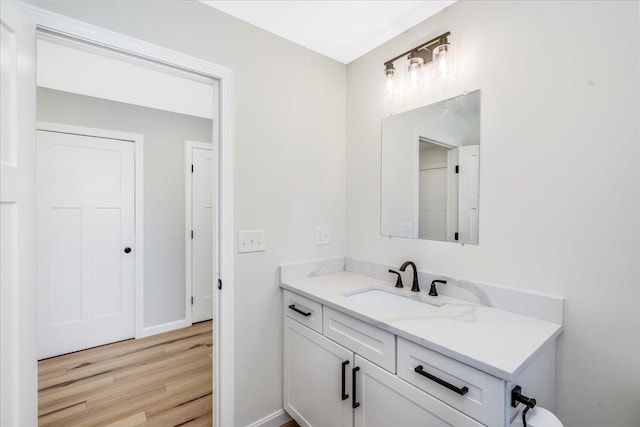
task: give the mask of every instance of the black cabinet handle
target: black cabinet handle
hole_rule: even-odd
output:
[[[356,401],[356,375],[357,373],[360,369],[360,367],[354,367],[352,370],[352,396],[353,394],[352,403],[352,408],[355,409],[360,406],[360,403]]]
[[[294,304],[287,306],[294,311],[299,313],[305,316],[306,317],[310,316],[313,313],[309,312],[304,312],[294,306],[296,305]]]
[[[460,395],[464,395],[468,392],[468,388],[465,386],[459,388],[435,376],[424,371],[423,366],[419,365],[413,370],[417,373],[455,392]]]
[[[131,252],[131,248],[130,247],[126,247],[124,250],[125,253],[127,254]]]
[[[346,383],[346,366],[351,362],[347,361],[343,361],[342,364],[342,382],[341,397],[343,401],[349,398],[349,395],[345,393]]]

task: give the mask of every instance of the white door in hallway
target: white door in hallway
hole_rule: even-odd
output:
[[[38,248],[38,354],[41,359],[134,337],[135,333],[134,309],[135,305],[134,188],[134,142],[81,135],[39,130],[37,134]]]
[[[191,287],[193,300],[192,307],[192,323],[212,319],[213,315],[213,285],[214,277],[213,273],[215,257],[213,241],[214,225],[215,196],[213,181],[215,162],[215,152],[210,148],[211,144],[200,144],[191,148],[192,161],[191,186],[191,213],[193,234],[191,240]]]

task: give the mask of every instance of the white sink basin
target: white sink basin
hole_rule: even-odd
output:
[[[377,310],[386,312],[393,316],[412,317],[428,315],[436,313],[443,303],[437,302],[429,303],[403,296],[379,289],[364,289],[345,295],[350,301],[365,305]]]

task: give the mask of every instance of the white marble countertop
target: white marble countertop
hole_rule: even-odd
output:
[[[282,281],[281,287],[294,292],[428,348],[500,378],[509,381],[515,378],[544,346],[563,332],[561,324],[538,319],[445,296],[432,297],[428,295],[428,285],[422,284],[422,290],[418,295],[408,288],[398,289],[391,284],[363,275],[343,271],[308,278]],[[426,301],[435,300],[445,303],[432,313],[417,317],[391,317],[383,311],[349,299],[343,294],[370,286],[375,286],[390,292]]]

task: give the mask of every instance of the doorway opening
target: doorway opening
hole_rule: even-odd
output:
[[[213,80],[216,84],[207,104],[214,111],[213,134],[219,153],[219,220],[218,229],[219,264],[214,276],[222,279],[222,287],[215,292],[213,352],[214,366],[214,425],[234,425],[234,370],[233,201],[233,162],[231,90],[231,69],[80,21],[26,3],[2,2],[3,58],[8,63],[2,69],[3,88],[9,83],[2,99],[3,112],[12,111],[11,117],[3,115],[2,157],[2,175],[15,179],[3,180],[2,198],[2,249],[12,256],[3,258],[2,327],[3,369],[12,374],[2,384],[2,420],[12,424],[36,424],[37,379],[36,346],[37,337],[36,293],[36,215],[35,116],[36,64],[36,38],[52,37],[92,49],[98,47],[107,57],[110,53],[126,62],[140,60],[172,70],[176,73],[187,72]],[[74,79],[64,75],[62,81],[81,83],[91,72]],[[117,85],[106,90],[117,90]]]
[[[214,282],[219,276],[218,200],[219,167],[210,154],[201,166],[209,169],[198,174],[198,200],[207,199],[208,215],[198,215],[200,231],[209,233],[206,248],[197,248],[199,293],[205,295],[196,317],[200,321],[215,319],[192,328],[192,285],[186,283],[185,206],[184,140],[189,139],[208,141],[209,154],[219,152],[218,81],[128,56],[71,39],[41,34],[38,41],[38,98],[37,173],[38,177],[39,359],[50,358],[40,363],[39,382],[40,425],[98,420],[108,423],[143,417],[148,422],[213,419],[213,364],[218,345],[214,345],[217,305]],[[188,100],[190,81],[211,86],[206,96],[213,106],[201,112],[189,110],[203,98],[192,91],[194,101]],[[156,92],[181,93],[175,104],[170,96],[158,100],[145,91],[137,91],[139,85]],[[175,392],[196,381],[199,394]],[[84,85],[73,85],[73,71],[85,74]],[[100,86],[112,87],[109,94],[93,93]],[[198,401],[194,408],[183,399]],[[51,58],[65,57],[65,61],[47,61]],[[107,72],[95,69],[96,63]],[[55,75],[66,76],[58,82]],[[142,390],[132,383],[143,384]]]

